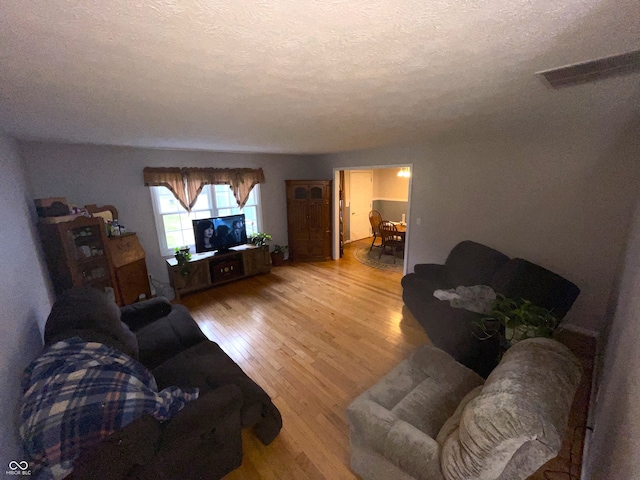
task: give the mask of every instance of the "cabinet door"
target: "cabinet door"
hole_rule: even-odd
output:
[[[270,262],[269,249],[268,245],[263,247],[247,249],[243,251],[244,275],[247,276],[254,275],[258,273],[264,273],[270,271]]]
[[[309,186],[309,229],[310,231],[308,256],[315,260],[319,260],[330,259],[331,245],[331,220],[330,197],[331,193],[330,188],[330,182],[323,182],[316,184],[311,183]]]
[[[181,268],[179,266],[171,267],[171,275],[172,285],[176,292],[186,292],[205,288],[211,285],[211,282],[208,261],[189,262],[190,274],[185,276],[180,273]]]
[[[71,221],[54,224],[41,223],[38,226],[51,277],[56,294],[60,294],[71,287],[84,285],[88,285],[98,288],[113,287],[115,283],[112,267],[105,244],[106,237],[102,218],[94,218],[80,217]],[[120,302],[117,290],[115,299]]]
[[[309,191],[308,186],[304,184],[291,183],[287,183],[287,204],[288,226],[289,250],[292,259],[306,257],[308,254],[308,244],[310,236],[309,223],[309,207],[308,203]]]
[[[125,265],[116,269],[116,278],[121,301],[123,305],[128,305],[136,302],[142,293],[149,299],[151,295],[145,260],[143,258],[134,262]]]
[[[294,260],[320,260],[329,259],[331,255],[331,219],[330,200],[331,196],[330,181],[287,181],[287,199],[290,258]]]

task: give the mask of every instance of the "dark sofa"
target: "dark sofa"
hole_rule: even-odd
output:
[[[217,344],[208,340],[186,308],[180,305],[172,305],[162,297],[119,308],[108,294],[95,289],[80,288],[66,292],[56,300],[45,328],[45,349],[62,340],[77,337],[84,342],[97,342],[136,359],[153,374],[158,390],[176,387],[186,389],[199,388],[199,398],[188,403],[171,420],[160,422],[150,415],[144,415],[106,437],[90,440],[73,463],[73,471],[68,479],[114,479],[137,478],[172,479],[176,478],[211,479],[220,478],[242,463],[241,427],[253,427],[255,434],[266,445],[278,435],[282,425],[280,413],[264,390],[249,378]]]
[[[485,377],[497,366],[500,346],[497,336],[481,341],[474,322],[480,315],[463,309],[450,307],[449,302],[442,301],[433,296],[433,292],[438,289],[444,290],[453,289],[459,286],[489,285],[497,292],[511,298],[523,298],[537,305],[553,311],[559,318],[564,318],[581,291],[576,285],[549,270],[519,258],[511,259],[499,251],[475,242],[467,240],[461,242],[452,249],[444,264],[416,264],[413,273],[405,275],[402,280],[404,303],[423,327],[433,344],[450,354],[459,362]]]

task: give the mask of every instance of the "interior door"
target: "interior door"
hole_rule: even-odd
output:
[[[372,208],[373,184],[373,175],[372,171],[351,171],[350,176],[350,240],[354,241],[371,236],[371,229],[369,219],[369,213]]]

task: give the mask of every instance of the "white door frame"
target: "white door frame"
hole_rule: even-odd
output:
[[[387,169],[409,168],[411,175],[409,179],[408,192],[408,199],[406,223],[409,227],[411,224],[411,204],[412,192],[413,170],[413,163],[407,164],[381,165],[333,167],[333,177],[332,198],[333,204],[332,215],[333,259],[336,260],[340,258],[339,218],[339,197],[340,171]],[[407,228],[407,232],[405,242],[403,274],[407,275],[407,253],[409,248],[411,235],[411,228]]]

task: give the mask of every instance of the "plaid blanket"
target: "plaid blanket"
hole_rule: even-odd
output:
[[[198,389],[182,390],[176,387],[169,387],[159,392],[154,377],[143,365],[117,350],[104,344],[83,341],[77,337],[58,342],[51,346],[25,370],[22,381],[24,393],[20,432],[26,453],[32,462],[32,470],[38,478],[51,479],[65,478],[72,470],[74,459],[84,450],[145,414],[150,414],[160,421],[170,419],[188,402],[198,398]]]

